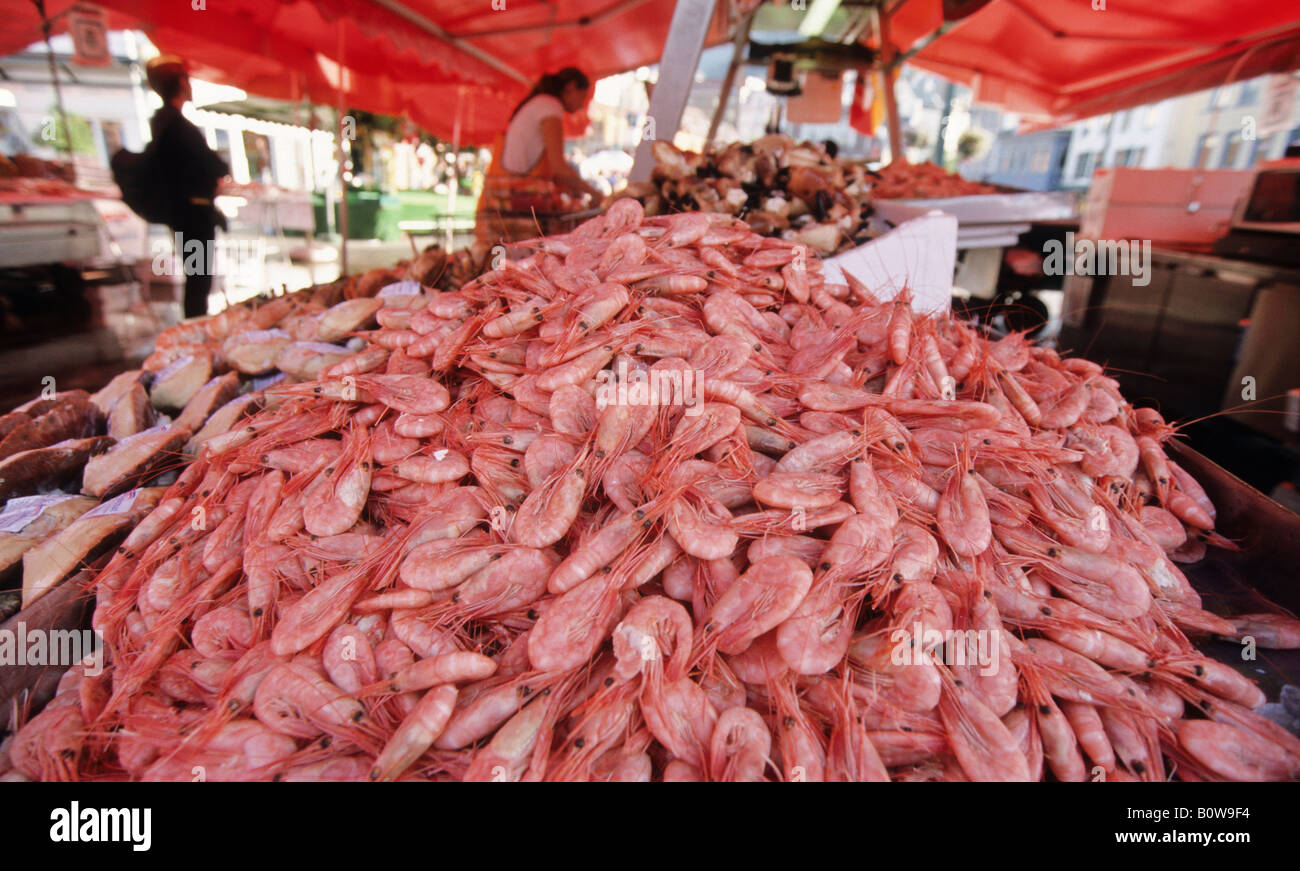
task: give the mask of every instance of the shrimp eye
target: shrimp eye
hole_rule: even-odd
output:
[[[1051,715],[1051,710],[1048,704],[1041,704],[1039,707],[1039,713],[1044,716]]]
[[[1204,670],[1202,666],[1198,664],[1194,667],[1194,671],[1197,676],[1200,677],[1204,675]]]
[[[991,439],[987,438],[986,438],[984,440],[983,438],[983,443],[987,445],[991,445]]]
[[[1052,611],[1049,607],[1045,606],[1040,606],[1041,613],[1045,616],[1052,616]]]
[[[1144,763],[1140,761],[1137,761],[1131,764],[1135,773],[1140,774],[1145,773],[1146,767]]]
[[[795,718],[791,717],[785,717],[784,724],[785,728],[789,729],[793,729],[796,724]]]
[[[831,568],[831,563],[827,562],[822,562],[820,566],[821,570],[826,571]]]
[[[607,677],[604,682],[604,686],[608,687],[614,685],[614,679],[611,677]]]
[[[519,688],[519,692],[521,696],[527,696],[531,693],[531,689],[529,686],[525,685]]]
[[[517,468],[519,464],[519,458],[512,458],[510,462],[511,467]]]

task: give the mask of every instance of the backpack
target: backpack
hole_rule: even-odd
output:
[[[140,154],[121,148],[111,157],[110,164],[113,179],[120,190],[122,201],[135,213],[150,223],[159,224],[169,224],[173,218],[172,200],[170,187],[157,169],[155,139]]]
[[[110,159],[110,167],[113,179],[121,193],[122,201],[140,217],[151,223],[172,226],[176,221],[174,183],[169,174],[162,171],[158,157],[159,144],[175,122],[169,122],[157,131],[142,153],[135,153],[121,147]]]

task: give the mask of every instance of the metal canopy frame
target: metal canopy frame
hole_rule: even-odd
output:
[[[648,181],[653,167],[652,144],[656,136],[675,136],[693,82],[716,0],[678,0],[659,66],[660,75],[651,95],[648,117],[654,127],[644,130],[628,181]],[[898,52],[889,39],[889,17],[902,3],[881,1],[870,5],[863,20],[854,24],[852,45],[844,45],[811,40],[806,44],[809,51],[827,53],[848,68],[880,70],[892,160],[903,156],[901,127],[894,90],[896,71],[911,54]],[[746,46],[750,44],[750,32],[756,12],[757,7],[736,21],[733,54],[705,142],[712,142],[723,117],[740,67],[744,62]],[[868,21],[879,38],[879,50],[861,46],[857,40]],[[871,64],[853,64],[854,59],[873,60]],[[641,0],[625,0],[634,5]]]
[[[404,19],[419,28],[509,77],[527,86],[531,86],[532,82],[528,77],[491,54],[450,33],[424,16],[410,9],[396,0],[370,0],[370,2]]]

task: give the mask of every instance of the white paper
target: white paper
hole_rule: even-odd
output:
[[[956,256],[957,219],[949,215],[936,211],[912,219],[872,241],[823,261],[823,273],[829,283],[845,283],[843,273],[848,272],[881,300],[892,300],[906,286],[912,293],[914,311],[925,314],[948,310],[951,303]]]

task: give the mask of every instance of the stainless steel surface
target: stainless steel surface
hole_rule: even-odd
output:
[[[25,202],[6,201],[0,204],[0,268],[13,268],[84,259],[99,254],[98,217],[90,200],[49,200]]]
[[[1210,547],[1204,560],[1181,568],[1201,596],[1205,609],[1224,616],[1246,613],[1279,612],[1300,615],[1300,585],[1297,581],[1295,568],[1300,562],[1300,516],[1281,506],[1197,452],[1173,441],[1169,447],[1176,460],[1201,483],[1217,508],[1217,532],[1240,543],[1239,553]],[[1281,687],[1286,684],[1300,685],[1300,651],[1257,650],[1255,660],[1243,658],[1248,651],[1240,642],[1204,640],[1199,646],[1210,655],[1259,682],[1271,701],[1276,701]]]

